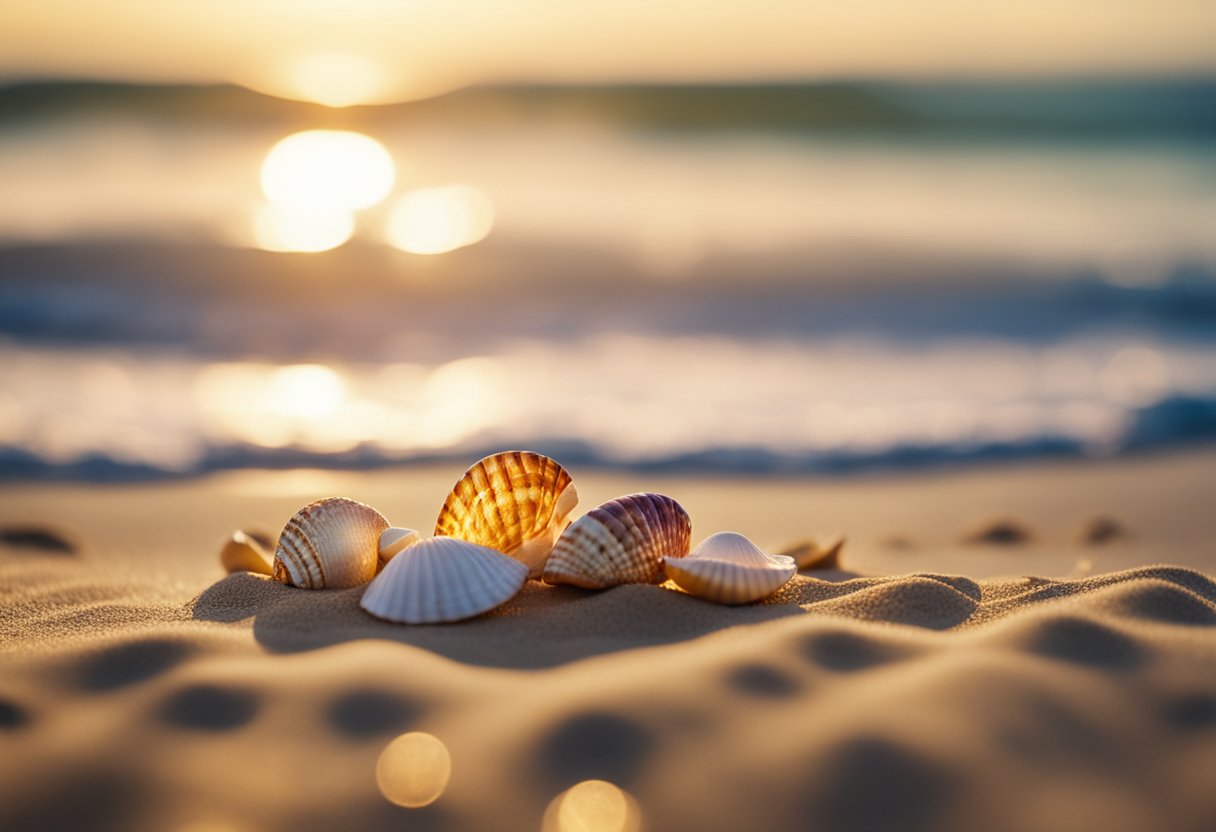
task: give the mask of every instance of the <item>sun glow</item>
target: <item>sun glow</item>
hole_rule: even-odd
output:
[[[313,101],[331,107],[338,108],[375,101],[384,94],[385,80],[383,71],[366,57],[346,52],[325,52],[308,54],[288,64],[282,86],[292,97]]]
[[[494,208],[488,197],[478,189],[467,185],[451,185],[411,191],[400,198],[393,207],[389,220],[388,234],[390,243],[398,249],[415,254],[439,254],[477,243],[489,234],[494,222]]]

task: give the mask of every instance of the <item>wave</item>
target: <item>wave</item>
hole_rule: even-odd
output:
[[[188,466],[165,467],[92,454],[66,462],[50,460],[22,447],[0,446],[0,481],[136,482],[191,478],[222,471],[248,469],[278,470],[308,468],[353,471],[445,463],[467,464],[481,456],[508,448],[529,448],[557,458],[567,465],[645,473],[771,476],[805,475],[837,478],[861,473],[915,471],[1023,461],[1083,459],[1098,456],[1131,455],[1216,443],[1216,398],[1177,396],[1134,411],[1126,431],[1116,442],[1098,447],[1075,437],[1048,434],[1006,442],[912,443],[869,450],[784,451],[760,446],[720,446],[628,457],[582,442],[538,437],[418,453],[392,453],[367,445],[337,453],[314,452],[299,448],[266,448],[244,443],[210,447]]]

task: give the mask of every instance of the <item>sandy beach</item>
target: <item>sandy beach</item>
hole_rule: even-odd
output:
[[[390,3],[54,3],[7,0],[0,20],[0,832],[1216,832],[1216,20],[1216,3],[900,3]]]
[[[574,469],[583,509],[641,487],[674,495],[692,515],[694,540],[730,528],[775,551],[820,530],[848,535],[839,569],[803,572],[770,600],[742,607],[717,606],[663,586],[631,585],[597,593],[530,582],[517,598],[489,614],[461,624],[409,627],[379,622],[358,609],[362,588],[310,593],[247,574],[224,575],[217,561],[218,544],[234,527],[276,531],[297,507],[316,497],[340,493],[375,505],[398,524],[428,528],[460,466],[365,473],[245,472],[153,486],[7,485],[0,500],[0,633],[0,828],[129,830],[484,829],[1163,830],[1208,830],[1216,808],[1210,780],[1216,757],[1216,521],[1194,497],[1216,489],[1216,454],[1211,450],[1143,458],[819,481],[627,475]],[[408,731],[432,735],[450,754],[450,778],[426,807],[404,808],[385,798],[376,763],[391,740]],[[613,801],[588,799],[584,781],[608,781]],[[435,775],[405,768],[392,775],[407,782]]]

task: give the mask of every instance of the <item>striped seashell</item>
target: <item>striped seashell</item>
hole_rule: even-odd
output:
[[[242,571],[270,575],[272,571],[271,557],[257,540],[243,531],[238,530],[233,532],[221,547],[220,560],[222,565],[229,574]]]
[[[527,580],[528,570],[525,565],[492,549],[452,537],[434,537],[415,543],[391,560],[367,588],[359,604],[364,610],[376,617],[399,623],[418,624],[458,621],[476,616],[501,605],[518,593]]]
[[[569,523],[569,516],[578,502],[577,492],[567,471],[553,459],[534,452],[512,451],[487,456],[469,468],[447,497],[436,522],[434,535],[453,537],[495,549],[528,565],[530,577],[539,577],[555,541]]]
[[[788,547],[780,553],[793,558],[799,570],[830,569],[839,568],[839,557],[847,538],[842,534],[832,534],[830,535],[819,535]]]
[[[675,584],[694,596],[724,604],[743,604],[759,600],[772,594],[791,579],[797,569],[792,557],[767,553],[757,547],[745,536],[731,532],[720,532],[706,538],[688,557],[664,560],[667,575]]]
[[[600,589],[627,583],[662,583],[664,579],[663,558],[679,559],[688,553],[692,523],[687,513],[673,498],[653,493],[640,493],[617,498],[602,504],[576,520],[559,538],[544,568],[543,579],[548,584],[568,584],[591,589]]]
[[[346,588],[366,583],[377,573],[379,537],[389,526],[388,521],[375,509],[362,503],[344,498],[326,498],[310,504],[299,510],[287,523],[280,536],[273,563],[273,577],[282,583],[308,589]]]
[[[417,530],[393,527],[389,527],[380,535],[378,543],[378,557],[381,568],[404,549],[418,542],[422,539],[421,535]]]

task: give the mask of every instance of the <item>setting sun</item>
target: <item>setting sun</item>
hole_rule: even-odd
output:
[[[297,98],[314,101],[332,107],[345,107],[375,100],[383,93],[385,76],[380,68],[365,56],[346,52],[323,52],[309,54],[289,63],[280,86],[283,92]]]

